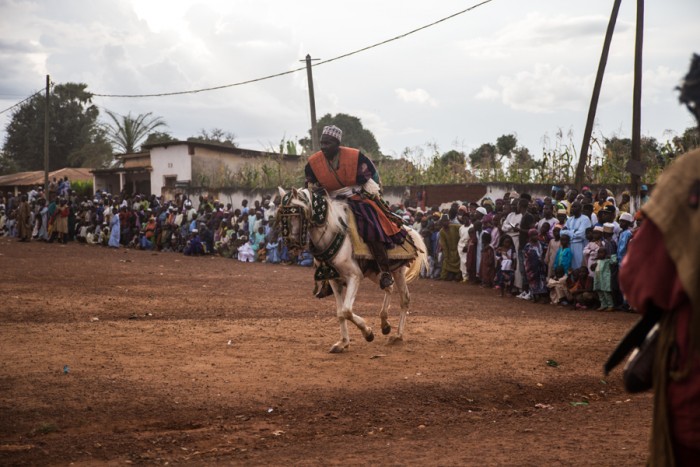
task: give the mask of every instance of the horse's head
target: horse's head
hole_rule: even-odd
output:
[[[305,248],[308,242],[308,230],[311,208],[311,202],[308,190],[304,189],[293,189],[286,193],[280,186],[279,191],[281,199],[281,204],[277,211],[277,225],[280,231],[281,237],[291,252],[296,253],[300,250]]]

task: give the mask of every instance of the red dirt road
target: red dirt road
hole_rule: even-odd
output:
[[[354,309],[374,327],[377,338],[368,344],[352,325],[350,352],[334,356],[327,351],[340,335],[331,299],[313,300],[311,268],[241,263],[221,258],[190,258],[172,253],[155,254],[70,244],[19,243],[2,237],[0,253],[0,464],[25,465],[50,464],[101,465],[145,464],[330,465],[644,465],[651,418],[652,395],[629,396],[621,388],[619,370],[604,380],[601,365],[624,331],[637,319],[633,314],[585,312],[497,297],[494,291],[468,285],[419,280],[411,285],[412,305],[404,343],[390,346],[378,330],[381,294],[373,283],[364,282]],[[399,314],[390,312],[394,326]]]

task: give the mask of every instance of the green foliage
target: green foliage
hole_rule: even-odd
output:
[[[177,139],[173,137],[167,132],[154,131],[149,133],[143,145],[155,144],[159,144],[177,141]]]
[[[218,128],[214,128],[210,131],[203,129],[201,130],[199,135],[187,138],[187,141],[210,143],[219,144],[234,147],[239,147],[235,142],[235,135],[231,133]]]
[[[166,126],[165,122],[159,117],[153,117],[151,112],[132,117],[131,113],[125,116],[121,116],[108,110],[107,114],[113,121],[106,125],[107,133],[107,137],[114,147],[115,151],[126,154],[136,152],[142,142],[147,136],[151,132],[160,127]]]
[[[87,91],[87,85],[80,83],[56,84],[50,91],[49,121],[49,171],[67,167],[79,167],[109,159],[112,151],[105,152],[104,135],[98,128],[97,120],[99,113],[97,107],[92,104],[92,94]],[[18,171],[44,170],[44,127],[46,103],[44,95],[36,95],[15,110],[9,123],[6,128],[6,138],[3,148],[7,161],[5,168],[12,167]]]
[[[317,123],[317,130],[320,138],[321,133],[324,126],[334,125],[340,128],[343,132],[342,145],[359,149],[365,154],[372,158],[380,155],[380,149],[375,137],[371,131],[364,128],[360,119],[347,114],[339,113],[334,116],[327,114],[322,117]],[[299,141],[307,153],[311,152],[311,139],[305,138]]]
[[[93,193],[93,182],[90,180],[83,181],[79,180],[71,181],[71,190],[74,190],[78,196],[92,197]]]
[[[272,156],[252,163],[244,164],[239,171],[233,172],[223,161],[213,173],[197,174],[195,182],[196,186],[211,189],[217,189],[244,188],[248,189],[275,188],[279,186],[302,186],[304,181],[303,163],[292,166],[284,164],[279,157]]]

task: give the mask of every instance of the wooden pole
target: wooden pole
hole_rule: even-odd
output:
[[[644,22],[644,0],[637,0],[637,11],[636,26],[635,49],[634,78],[633,101],[632,140],[631,161],[641,162],[641,105],[642,83],[643,34]],[[631,173],[631,181],[633,198],[637,207],[640,205],[637,201],[639,195],[640,177],[639,173]]]
[[[584,172],[588,156],[590,140],[594,123],[599,97],[612,39],[619,10],[621,4],[621,0],[615,0],[608,25],[599,64],[590,104],[578,163],[575,176],[575,184],[579,189],[583,184]]]
[[[309,95],[310,104],[311,124],[312,148],[312,152],[316,152],[319,150],[320,146],[318,133],[316,128],[317,124],[315,102],[314,89],[311,63],[312,59],[308,53],[305,59],[306,64]]]
[[[49,117],[50,101],[50,77],[47,73],[46,78],[45,105],[45,112],[44,145],[44,192],[47,204],[50,202],[49,197],[50,193],[49,192],[49,127],[50,121]]]

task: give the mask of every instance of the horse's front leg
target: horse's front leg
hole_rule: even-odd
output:
[[[330,349],[330,353],[341,353],[349,347],[350,339],[345,315],[342,313],[344,298],[347,292],[347,287],[342,287],[342,285],[335,281],[331,281],[331,286],[333,290],[336,303],[336,314],[339,323],[341,334],[341,339],[334,344]]]
[[[380,317],[382,334],[387,335],[391,332],[392,327],[388,321],[388,312],[390,307],[391,293],[387,291],[385,291],[382,307],[380,313]]]
[[[353,307],[356,296],[359,289],[360,282],[363,277],[359,271],[355,274],[350,274],[345,282],[347,282],[344,293],[342,307],[340,314],[346,319],[354,323],[362,333],[366,341],[371,342],[375,338],[371,327],[367,325],[364,319],[353,312]]]
[[[401,303],[401,310],[397,334],[389,340],[389,344],[391,344],[403,341],[403,334],[409,310],[410,302],[410,296],[405,277],[405,266],[394,274],[395,281],[395,285],[399,292]]]

